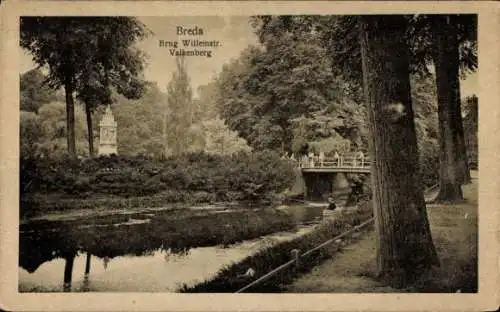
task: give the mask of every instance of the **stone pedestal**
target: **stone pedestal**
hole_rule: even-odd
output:
[[[118,154],[117,149],[117,123],[114,119],[110,106],[108,104],[105,114],[103,115],[99,125],[100,127],[99,149],[98,152],[99,155],[105,155]]]

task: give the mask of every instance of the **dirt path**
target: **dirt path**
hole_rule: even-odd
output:
[[[419,288],[394,289],[384,285],[372,278],[376,271],[376,263],[375,236],[374,232],[367,233],[358,241],[344,248],[331,259],[316,267],[309,273],[299,278],[291,285],[286,288],[288,292],[306,293],[331,292],[345,293],[360,292],[419,292],[423,291],[444,292],[473,292],[477,286],[477,195],[477,172],[474,172],[472,183],[463,187],[466,203],[455,205],[428,205],[428,212],[433,238],[441,263],[440,268],[436,268]]]

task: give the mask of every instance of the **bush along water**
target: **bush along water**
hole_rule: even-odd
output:
[[[291,250],[298,249],[303,253],[344,232],[372,217],[371,201],[361,204],[359,209],[353,212],[344,214],[341,218],[330,221],[320,226],[314,231],[294,239],[265,248],[241,261],[219,271],[214,278],[191,287],[184,285],[180,291],[189,293],[208,292],[235,292],[274,269],[291,260]],[[289,284],[298,276],[309,271],[314,267],[332,256],[338,249],[338,244],[331,244],[312,253],[302,260],[298,270],[293,266],[286,269],[257,285],[247,290],[247,292],[280,292],[285,285]],[[250,268],[255,272],[254,276],[249,278],[244,276]]]
[[[230,156],[221,156],[196,153],[162,159],[155,159],[143,157],[124,157],[115,155],[77,160],[65,159],[21,159],[21,202],[27,206],[31,205],[36,209],[36,201],[43,204],[43,200],[33,200],[42,197],[57,198],[56,203],[62,199],[107,198],[144,198],[144,202],[148,204],[148,198],[155,197],[160,202],[196,202],[269,201],[293,183],[293,168],[291,164],[281,160],[277,154],[266,152],[261,153],[241,153]]]

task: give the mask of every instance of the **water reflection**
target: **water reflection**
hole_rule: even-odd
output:
[[[227,212],[217,215],[216,220],[198,216],[174,216],[169,218],[156,214],[154,217],[148,214],[148,222],[128,222],[120,217],[113,220],[121,224],[115,226],[109,219],[85,220],[85,225],[77,222],[37,223],[21,227],[19,269],[20,291],[135,291],[156,292],[175,291],[184,283],[192,285],[211,277],[221,268],[235,261],[239,261],[262,248],[280,241],[291,239],[310,230],[312,226],[301,227],[295,232],[281,232],[290,229],[290,223],[285,224],[281,215],[272,226],[280,232],[235,244],[236,236],[252,238],[248,233],[238,232],[238,225],[227,228],[227,224],[233,224],[236,218],[241,218],[242,222],[249,222],[250,215]],[[311,221],[319,216],[308,212],[299,216],[287,213],[295,222]],[[203,233],[194,237],[192,232]],[[267,216],[263,213],[269,219],[276,211]],[[139,216],[132,216],[136,221]]]

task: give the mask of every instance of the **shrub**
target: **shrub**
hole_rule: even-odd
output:
[[[82,160],[34,158],[21,160],[21,198],[26,198],[29,193],[50,194],[58,193],[69,198],[82,198],[90,195],[127,197],[150,196],[167,192],[173,201],[186,201],[190,194],[200,194],[191,200],[209,202],[243,200],[247,201],[268,200],[290,186],[294,179],[293,168],[290,164],[281,160],[278,155],[271,153],[240,153],[229,156],[209,155],[202,153],[194,153],[183,156],[171,157],[163,160],[144,157],[103,156]]]
[[[420,154],[420,167],[422,182],[425,188],[436,184],[439,178],[439,151],[438,146],[436,140],[431,140],[423,141],[423,139],[421,143]]]

